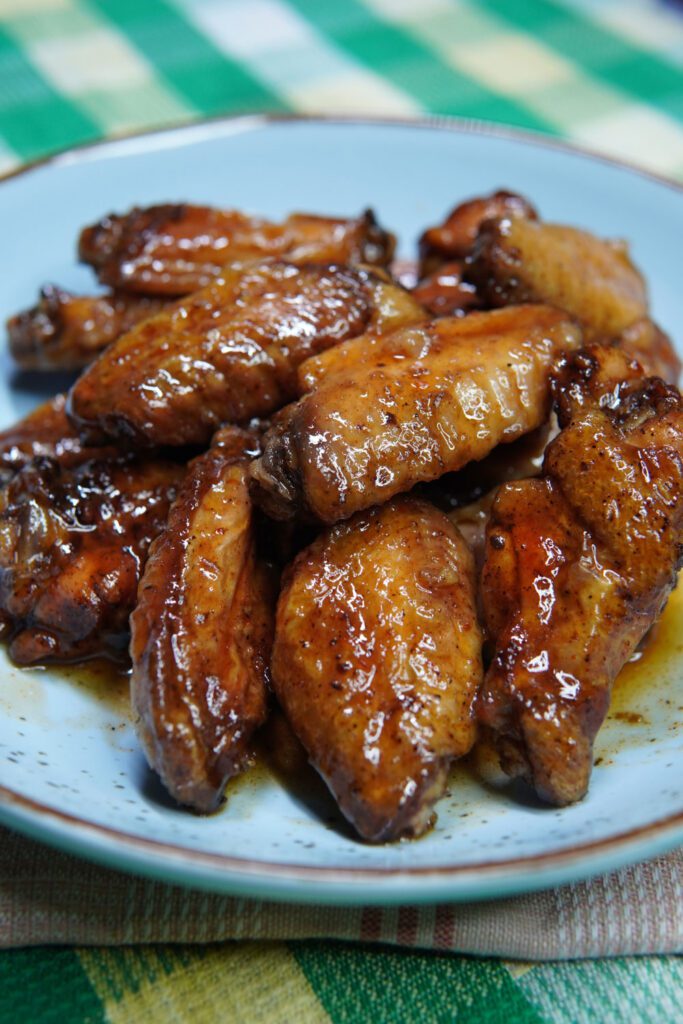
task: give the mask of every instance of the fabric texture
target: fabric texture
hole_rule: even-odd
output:
[[[589,882],[503,901],[437,907],[345,910],[260,903],[185,891],[98,868],[0,829],[0,947],[0,1019],[15,1022],[145,1021],[354,1022],[602,1022],[683,1020],[683,960],[671,955],[683,949],[683,851]],[[460,117],[499,122],[560,137],[683,181],[683,13],[677,0],[314,0],[0,0],[0,173],[67,146],[203,117],[254,111]]]

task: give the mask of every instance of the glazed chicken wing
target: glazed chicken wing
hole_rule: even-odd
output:
[[[122,650],[127,639],[128,617],[134,603],[139,578],[149,544],[162,527],[183,471],[177,464],[159,461],[144,462],[133,456],[100,453],[70,465],[51,458],[39,458],[23,467],[0,491],[0,617],[5,635],[11,637],[10,654],[18,664],[76,660]]]
[[[131,617],[132,704],[139,717],[137,728],[150,765],[159,773],[167,789],[177,801],[203,813],[217,808],[228,779],[244,767],[253,730],[265,719],[267,700],[266,673],[272,640],[275,595],[269,570],[256,558],[252,512],[246,481],[247,461],[257,452],[255,435],[232,427],[222,431],[209,451],[195,460],[171,510],[166,529],[153,544],[139,590],[139,601]]]
[[[527,778],[542,799],[561,806],[579,799],[586,793],[592,766],[592,744],[607,712],[613,680],[652,624],[657,619],[675,582],[683,551],[683,404],[677,391],[656,378],[643,378],[639,367],[620,352],[596,347],[573,357],[555,385],[562,431],[546,451],[543,479],[506,484],[500,488],[491,513],[482,586],[483,605],[495,650],[478,706],[481,721],[492,730],[506,772]]]
[[[387,339],[401,358],[391,358],[391,351],[379,362],[357,367],[341,377],[335,375],[280,414],[264,445],[264,454],[252,467],[253,489],[258,501],[273,518],[288,519],[302,511],[329,524],[410,489],[417,483],[432,480],[482,458],[499,443],[510,441],[540,426],[548,416],[550,400],[550,371],[557,356],[578,346],[580,334],[562,313],[548,307],[529,306],[436,321],[395,332]],[[405,358],[406,350],[419,351],[418,358]]]
[[[166,204],[144,208],[135,208],[125,215],[109,215],[96,224],[84,229],[79,240],[79,259],[95,268],[101,282],[111,287],[153,295],[181,296],[204,287],[223,273],[224,268],[236,260],[269,257],[288,258],[291,262],[356,263],[387,266],[393,253],[394,239],[377,224],[371,210],[355,219],[337,219],[304,214],[293,214],[280,224],[245,215],[237,211],[225,211],[186,204]]]
[[[71,419],[92,438],[116,437],[144,444],[177,445],[208,442],[214,430],[224,422],[244,422],[270,413],[296,395],[296,366],[310,355],[371,329],[380,330],[405,322],[406,314],[414,319],[417,305],[408,294],[382,276],[364,270],[332,266],[302,266],[268,261],[226,271],[224,278],[125,333],[86,370],[70,393]]]
[[[445,264],[464,260],[469,253],[483,222],[497,218],[511,218],[522,217],[533,221],[537,215],[533,207],[525,198],[514,193],[500,190],[488,196],[479,197],[463,202],[453,209],[442,224],[430,227],[422,235],[419,243],[420,265],[419,275],[421,279],[432,275]]]
[[[59,395],[43,403],[24,418],[0,433],[0,485],[35,458],[48,457],[64,464],[82,459],[83,447],[75,430],[68,421],[65,410],[66,395]]]
[[[22,368],[32,370],[75,370],[86,366],[106,347],[140,321],[159,312],[168,302],[158,298],[132,295],[121,291],[98,296],[77,296],[50,284],[41,290],[37,305],[10,318],[7,324],[10,351],[14,359]]]
[[[485,222],[480,231],[467,266],[467,279],[474,283],[484,302],[495,307],[524,302],[548,303],[566,311],[581,323],[586,340],[604,342],[617,336],[634,322],[647,315],[648,303],[644,280],[630,260],[624,242],[605,241],[577,228],[537,222],[520,217],[504,218]]]
[[[347,817],[364,839],[385,841],[422,833],[430,825],[434,805],[444,791],[449,763],[469,750],[474,740],[473,700],[481,680],[481,638],[474,606],[474,574],[471,556],[461,536],[442,513],[423,501],[401,498],[331,528],[299,555],[286,574],[278,606],[272,664],[273,686],[291,725]]]

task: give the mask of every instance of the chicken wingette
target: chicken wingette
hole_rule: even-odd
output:
[[[287,571],[278,605],[272,663],[273,687],[291,725],[346,816],[363,838],[377,842],[418,835],[430,825],[435,802],[443,795],[450,762],[470,750],[475,738],[473,703],[481,678],[481,637],[475,610],[475,588],[472,556],[459,533],[445,515],[426,502],[402,497],[327,530],[302,552]]]
[[[488,454],[499,443],[508,442],[539,427],[548,417],[550,402],[550,372],[557,357],[579,345],[580,333],[562,312],[544,306],[524,306],[459,318],[447,318],[394,332],[381,344],[382,358],[355,365],[342,376],[334,373],[317,388],[278,415],[264,443],[264,455],[251,467],[254,496],[274,519],[290,519],[301,513],[330,524],[410,489],[417,483],[434,480]]]
[[[248,422],[251,418],[268,415],[296,395],[296,366],[311,355],[369,330],[382,331],[426,315],[410,295],[385,277],[366,270],[335,266],[297,266],[281,262],[262,262],[228,270],[223,279],[191,295],[123,335],[86,370],[70,392],[69,415],[89,439],[118,438],[139,445],[207,444],[214,431],[225,422]]]
[[[72,661],[103,654],[123,655],[128,636],[128,616],[134,605],[137,587],[149,545],[162,528],[184,470],[178,464],[158,459],[142,460],[136,456],[102,451],[62,461],[44,456],[25,464],[0,491],[0,620],[3,635],[10,640],[10,656],[19,664],[52,661]]]
[[[504,484],[497,493],[489,521],[481,598],[494,654],[479,701],[479,718],[492,732],[506,773],[525,777],[543,800],[562,806],[583,797],[591,775],[593,742],[607,712],[613,680],[664,607],[683,557],[683,403],[677,390],[656,378],[644,378],[640,367],[617,350],[595,347],[572,357],[554,385],[562,431],[546,450],[543,478]]]
[[[256,556],[253,518],[246,480],[248,461],[256,453],[258,441],[253,433],[230,427],[220,431],[209,451],[192,462],[186,479],[169,514],[167,527],[152,546],[140,586],[137,605],[131,617],[132,705],[138,717],[137,730],[151,767],[157,771],[170,794],[179,802],[203,813],[219,805],[228,779],[245,767],[253,730],[265,720],[267,704],[266,676],[272,638],[275,592],[270,570]]]
[[[295,262],[356,263],[387,266],[393,253],[394,239],[378,225],[370,210],[355,219],[330,218],[301,213],[290,215],[280,224],[234,211],[187,204],[163,204],[146,208],[135,208],[123,215],[110,214],[82,231],[79,241],[79,259],[95,268],[101,282],[111,287],[152,295],[182,296],[204,287],[224,272],[224,268],[236,260],[270,257],[288,258]]]

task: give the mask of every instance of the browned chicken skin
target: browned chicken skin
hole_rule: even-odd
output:
[[[522,196],[504,190],[500,190],[488,196],[477,197],[460,204],[453,209],[442,224],[428,228],[422,235],[419,242],[420,266],[419,277],[423,278],[431,275],[446,263],[464,260],[469,253],[483,222],[496,218],[511,218],[522,217],[532,220],[536,219],[536,212],[531,204]]]
[[[543,479],[507,484],[500,488],[491,513],[482,586],[483,605],[495,652],[479,701],[480,720],[494,732],[504,769],[531,782],[542,799],[560,805],[580,799],[586,792],[591,771],[593,741],[608,709],[611,686],[621,668],[660,613],[674,584],[683,553],[683,403],[676,389],[655,378],[643,378],[639,367],[617,351],[594,348],[573,357],[555,385],[562,431],[546,451]]]
[[[68,370],[80,369],[88,364],[106,347],[140,321],[160,311],[168,302],[157,298],[133,295],[123,292],[113,292],[98,296],[77,296],[49,284],[41,290],[37,305],[10,318],[7,324],[10,351],[15,361],[24,369],[39,370],[63,369]]]
[[[442,265],[420,281],[412,290],[413,297],[430,313],[435,316],[446,316],[463,315],[482,306],[474,285],[463,279],[464,261],[454,261]]]
[[[252,465],[253,490],[257,499],[272,518],[289,519],[301,511],[330,524],[349,515],[482,458],[498,444],[512,440],[540,426],[548,416],[550,400],[549,373],[557,356],[578,347],[579,333],[563,314],[546,306],[526,306],[450,319],[443,319],[394,332],[388,337],[382,361],[350,370],[342,377],[336,375],[279,415],[264,444],[264,455]],[[385,350],[395,344],[397,359]]]
[[[65,410],[66,395],[58,395],[39,406],[24,418],[0,433],[0,485],[35,458],[46,456],[63,464],[83,459],[83,448],[77,433],[68,421]]]
[[[371,329],[381,330],[405,320],[404,309],[415,310],[415,301],[398,286],[366,270],[332,266],[297,266],[287,263],[267,261],[228,270],[222,279],[132,329],[109,348],[85,371],[70,393],[70,417],[91,439],[112,436],[144,444],[177,445],[208,442],[213,431],[224,422],[244,422],[270,413],[296,395],[296,366],[312,354]]]
[[[469,750],[474,740],[473,700],[481,680],[481,639],[474,606],[474,575],[471,556],[461,536],[444,515],[425,502],[403,498],[358,516],[325,532],[297,558],[286,574],[278,608],[272,663],[273,685],[288,719],[349,820],[364,838],[378,842],[421,833],[431,824],[433,805],[444,792],[449,763]]]
[[[206,813],[219,805],[227,780],[245,766],[252,731],[265,720],[267,701],[266,676],[272,638],[275,595],[270,571],[256,558],[252,510],[246,482],[247,461],[258,451],[254,434],[231,427],[223,430],[207,453],[195,459],[170,513],[166,529],[153,544],[139,590],[139,601],[131,617],[132,703],[138,717],[138,732],[149,762],[176,801]]]
[[[84,229],[79,239],[79,258],[95,269],[101,282],[111,287],[153,295],[181,296],[202,288],[222,274],[227,264],[248,258],[285,257],[293,262],[360,263],[382,266],[389,265],[395,240],[377,224],[371,210],[355,219],[328,218],[305,214],[292,214],[281,225],[235,211],[225,211],[187,204],[165,204],[146,208],[135,208],[125,215],[109,215],[96,224]]]
[[[647,315],[648,305],[644,279],[630,261],[625,243],[605,241],[577,228],[537,222],[520,217],[504,218],[483,223],[467,264],[466,276],[476,287],[485,304],[496,307],[523,302],[548,303],[564,310],[578,320],[582,326],[586,340],[604,343],[616,337],[636,321]]]
[[[76,465],[62,465],[57,459],[39,458],[20,469],[0,492],[0,611],[5,633],[11,635],[10,654],[19,665],[48,661],[69,661],[122,650],[127,637],[128,617],[134,604],[138,582],[149,544],[161,529],[183,471],[176,463],[143,461],[132,455],[101,455],[80,460]]]

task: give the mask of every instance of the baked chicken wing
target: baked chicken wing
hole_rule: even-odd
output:
[[[32,370],[76,370],[88,365],[102,350],[140,321],[160,311],[168,302],[158,298],[134,295],[120,291],[98,296],[77,296],[50,284],[41,290],[37,305],[10,318],[7,323],[9,346],[13,358],[22,368]]]
[[[83,447],[76,431],[71,425],[66,415],[66,395],[58,395],[39,406],[23,419],[0,433],[0,486],[35,458],[48,457],[63,464],[78,461],[83,458]]]
[[[644,280],[629,258],[625,243],[605,241],[577,228],[539,222],[519,217],[503,218],[486,222],[480,230],[472,253],[468,261],[467,276],[488,306],[501,306],[523,302],[544,302],[562,309],[581,322],[586,340],[603,342],[615,337],[637,320],[647,315],[647,295]]]
[[[100,654],[123,652],[128,634],[128,617],[135,600],[137,585],[149,545],[162,527],[184,470],[173,462],[142,461],[132,455],[100,454],[92,458],[83,457],[72,466],[44,456],[24,466],[0,491],[0,617],[4,635],[10,637],[10,654],[18,664],[78,660]]]
[[[247,463],[257,450],[254,434],[231,427],[221,432],[208,452],[194,460],[169,516],[167,527],[152,546],[140,587],[138,603],[131,617],[132,703],[138,717],[137,729],[151,767],[156,770],[173,798],[197,811],[208,812],[219,806],[227,780],[245,766],[252,732],[265,718],[267,702],[266,675],[272,640],[275,595],[269,569],[256,557],[252,511],[246,481]]]
[[[481,678],[481,638],[475,611],[474,576],[471,556],[461,536],[442,513],[423,501],[401,498],[331,528],[300,554],[286,573],[278,606],[272,664],[273,686],[291,725],[346,816],[363,838],[377,842],[418,835],[430,825],[434,805],[444,791],[449,763],[469,750],[475,738],[473,703]]]
[[[562,806],[584,796],[591,772],[593,742],[608,710],[611,686],[617,674],[660,613],[675,582],[683,551],[683,403],[676,389],[655,378],[644,378],[639,367],[617,351],[595,347],[572,357],[554,385],[562,430],[546,451],[543,478],[506,484],[500,488],[491,512],[482,585],[482,600],[494,654],[480,698],[479,719],[492,730],[506,773],[526,777],[542,799]]]
[[[333,266],[302,266],[270,261],[227,270],[223,278],[125,333],[88,368],[74,386],[69,400],[72,421],[91,438],[116,437],[144,444],[177,445],[208,442],[213,432],[224,422],[244,422],[270,413],[296,395],[296,368],[307,356],[371,329],[380,330],[403,322],[419,308],[410,295],[383,277],[364,270]]]
[[[562,313],[549,307],[527,306],[431,322],[394,332],[384,341],[382,360],[353,368],[341,378],[336,375],[281,413],[266,439],[263,456],[252,467],[252,487],[257,500],[274,519],[290,519],[300,511],[330,524],[412,488],[415,484],[436,479],[488,454],[498,443],[511,441],[543,424],[550,406],[550,371],[557,356],[578,346],[580,333]],[[419,352],[418,358],[406,358],[406,352]]]
[[[94,268],[101,282],[111,287],[153,295],[181,296],[202,288],[222,274],[227,264],[247,258],[286,257],[292,262],[357,263],[387,266],[393,253],[394,239],[378,225],[371,211],[352,219],[329,218],[305,214],[293,214],[279,224],[240,213],[187,204],[166,204],[144,208],[135,208],[125,215],[112,214],[82,231],[79,242],[79,258]]]

